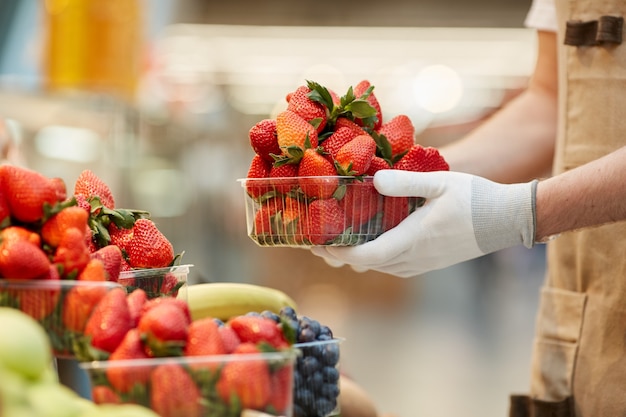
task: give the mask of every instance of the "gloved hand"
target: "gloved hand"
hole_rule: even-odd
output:
[[[374,240],[361,245],[349,247],[315,247],[310,250],[316,255],[323,257],[330,265],[337,266],[348,264],[358,271],[374,270],[402,277],[408,277],[439,269],[509,247],[522,244],[529,248],[534,245],[535,229],[535,198],[537,181],[517,184],[499,184],[480,177],[464,173],[444,171],[434,172],[417,172],[394,170],[382,170],[375,173],[374,184],[379,193],[389,196],[418,196],[426,198],[426,203],[402,221],[399,225],[383,234]]]

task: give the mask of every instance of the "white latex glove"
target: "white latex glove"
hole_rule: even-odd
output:
[[[402,221],[399,225],[383,234],[374,240],[361,245],[349,247],[315,247],[310,250],[315,254],[322,257],[332,266],[348,264],[358,271],[374,270],[402,277],[409,277],[439,269],[509,247],[522,244],[529,248],[533,246],[535,234],[535,198],[537,181],[518,184],[499,184],[477,176],[463,173],[443,171],[435,172],[415,172],[395,170],[382,170],[375,173],[374,184],[380,194],[397,197],[404,196],[426,197],[426,203]]]

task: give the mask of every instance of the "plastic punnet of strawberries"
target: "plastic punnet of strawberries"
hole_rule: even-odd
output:
[[[274,118],[262,119],[249,130],[250,143],[255,153],[243,182],[248,236],[260,246],[301,246],[324,245],[347,246],[360,244],[374,239],[395,226],[426,201],[421,197],[384,197],[375,190],[372,180],[374,173],[385,168],[420,172],[449,170],[449,166],[437,149],[415,143],[415,128],[410,118],[403,113],[385,121],[381,107],[368,80],[363,80],[340,97],[333,91],[313,81],[308,81],[286,96],[287,107]]]
[[[111,289],[121,287],[130,293],[135,287],[119,282],[122,275],[144,270],[163,271],[153,280],[160,288],[151,288],[150,296],[175,296],[183,282],[167,279],[167,272],[180,258],[174,254],[173,246],[152,221],[148,212],[116,208],[110,188],[90,170],[83,171],[76,180],[73,194],[68,195],[65,182],[58,178],[49,178],[34,170],[8,164],[0,166],[0,305],[18,308],[40,322],[48,332],[56,356],[73,356],[84,342],[91,312]]]

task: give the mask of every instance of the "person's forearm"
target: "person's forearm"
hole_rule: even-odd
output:
[[[622,220],[626,220],[626,146],[604,157],[572,170],[540,182],[537,188],[536,207],[536,241],[542,241],[550,236],[568,231]]]

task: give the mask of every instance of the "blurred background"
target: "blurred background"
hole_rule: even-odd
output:
[[[237,179],[244,177],[253,154],[246,133],[257,122],[286,107],[285,96],[310,78],[340,92],[366,78],[374,85],[386,119],[401,113],[411,116],[420,144],[437,147],[460,137],[523,89],[534,64],[535,34],[522,26],[530,0],[362,0],[358,3],[339,0],[227,0],[0,0],[0,116],[5,122],[0,132],[14,141],[8,158],[47,175],[64,178],[70,191],[79,173],[88,167],[111,186],[118,207],[148,209],[159,227],[192,267],[189,282],[242,281],[280,288],[296,299],[302,313],[330,326],[336,335],[346,339],[342,347],[342,369],[368,391],[381,412],[400,417],[507,416],[508,394],[526,392],[537,294],[544,272],[544,248],[516,248],[408,280],[371,272],[357,274],[349,268],[332,268],[303,249],[258,247],[246,234],[243,191]]]

